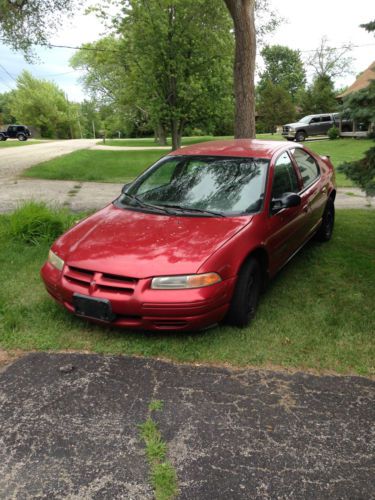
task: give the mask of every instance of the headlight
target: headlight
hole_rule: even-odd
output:
[[[289,127],[288,131],[290,132],[294,132],[295,130],[295,128],[293,127]]]
[[[178,276],[174,276],[156,277],[152,279],[151,289],[188,289],[204,287],[209,286],[222,281],[220,276],[216,273],[207,273],[203,274],[188,275]]]
[[[64,261],[59,257],[51,250],[50,249],[48,256],[48,261],[52,266],[61,271],[63,269],[64,265]]]

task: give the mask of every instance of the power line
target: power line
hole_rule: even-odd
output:
[[[43,75],[37,77],[40,78],[46,78],[58,76],[65,75],[77,72],[78,71],[84,71],[80,69],[75,69],[68,71],[59,73]]]
[[[74,50],[82,50],[95,52],[114,53],[121,53],[121,51],[114,49],[109,49],[93,47],[83,47],[64,45],[49,44],[47,45],[33,44],[37,46],[49,49],[54,48]],[[334,50],[359,48],[373,46],[375,45],[375,43],[370,43],[366,44],[359,44],[349,45],[349,44],[336,47],[328,47],[324,50]],[[313,49],[299,50],[300,53],[316,52],[317,48]],[[0,39],[1,41],[5,41],[4,39]]]
[[[57,73],[44,75],[37,75],[36,78],[47,78],[65,75],[70,74],[81,71],[84,71],[81,69],[74,69],[72,70],[71,70],[64,72]],[[17,81],[15,77],[9,73],[9,72],[4,66],[0,64],[0,68],[13,80],[17,83]]]
[[[2,81],[2,84],[6,86],[9,90],[13,90],[13,88],[11,88],[5,80],[0,76],[0,84]]]
[[[13,80],[17,83],[16,77],[15,79],[10,73],[9,73],[5,67],[0,64],[0,68],[2,68],[5,73]]]
[[[346,49],[350,50],[350,49],[366,47],[375,45],[375,43],[367,43],[369,44],[351,45],[346,45],[338,47],[326,47],[328,48],[324,49],[325,51],[330,50],[335,50]],[[316,49],[310,49],[306,50],[299,50],[300,53],[316,52],[318,50]]]
[[[107,52],[120,53],[120,51],[115,49],[104,49],[92,47],[77,47],[73,46],[57,45],[50,44],[45,48],[62,48],[74,50],[83,50],[101,52]],[[375,45],[375,43],[369,43],[367,44],[349,45],[345,45],[337,47],[327,47],[326,51],[327,50],[338,50],[348,48],[348,49],[357,48],[367,47]],[[306,50],[300,50],[301,53],[314,52],[318,49],[308,49]]]
[[[89,47],[78,47],[74,46],[60,45],[48,44],[41,47],[50,48],[59,48],[75,50],[82,50],[98,52],[104,52],[108,53],[111,52],[116,53],[120,53],[120,51],[115,49],[109,49]]]

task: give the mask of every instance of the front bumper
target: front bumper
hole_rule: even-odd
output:
[[[92,297],[110,300],[115,319],[110,323],[104,324],[113,326],[144,330],[177,330],[186,331],[203,329],[212,325],[223,319],[228,309],[235,285],[235,278],[228,279],[214,285],[198,289],[182,290],[154,290],[150,288],[151,278],[141,279],[128,288],[120,289],[106,285],[100,286],[90,286],[86,283],[70,279],[63,269],[61,273],[47,262],[41,270],[41,275],[48,293],[74,315],[73,294],[77,293]],[[97,323],[103,323],[95,319],[86,318]]]
[[[296,135],[296,132],[294,131],[290,132],[292,131],[284,131],[280,134],[284,137],[288,138],[292,138],[294,139]]]

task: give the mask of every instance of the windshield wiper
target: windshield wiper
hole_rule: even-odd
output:
[[[168,207],[180,210],[186,212],[198,212],[203,214],[207,214],[212,216],[216,216],[225,217],[223,213],[205,209],[201,209],[190,207],[186,207],[179,205],[169,204],[167,205],[163,205],[163,207]]]
[[[143,207],[145,208],[149,208],[154,210],[158,210],[164,213],[172,214],[174,213],[166,208],[167,207],[155,205],[145,202],[138,197],[139,196],[128,194],[130,193],[123,192],[122,194],[137,202],[138,205]]]

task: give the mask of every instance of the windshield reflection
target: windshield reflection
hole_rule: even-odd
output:
[[[178,156],[164,158],[138,178],[127,190],[126,194],[119,198],[119,202],[124,206],[134,206],[131,197],[150,206],[182,208],[186,211],[190,209],[202,211],[201,216],[205,210],[227,215],[258,212],[262,206],[264,197],[265,181],[269,160],[261,159],[228,157],[218,157]]]

